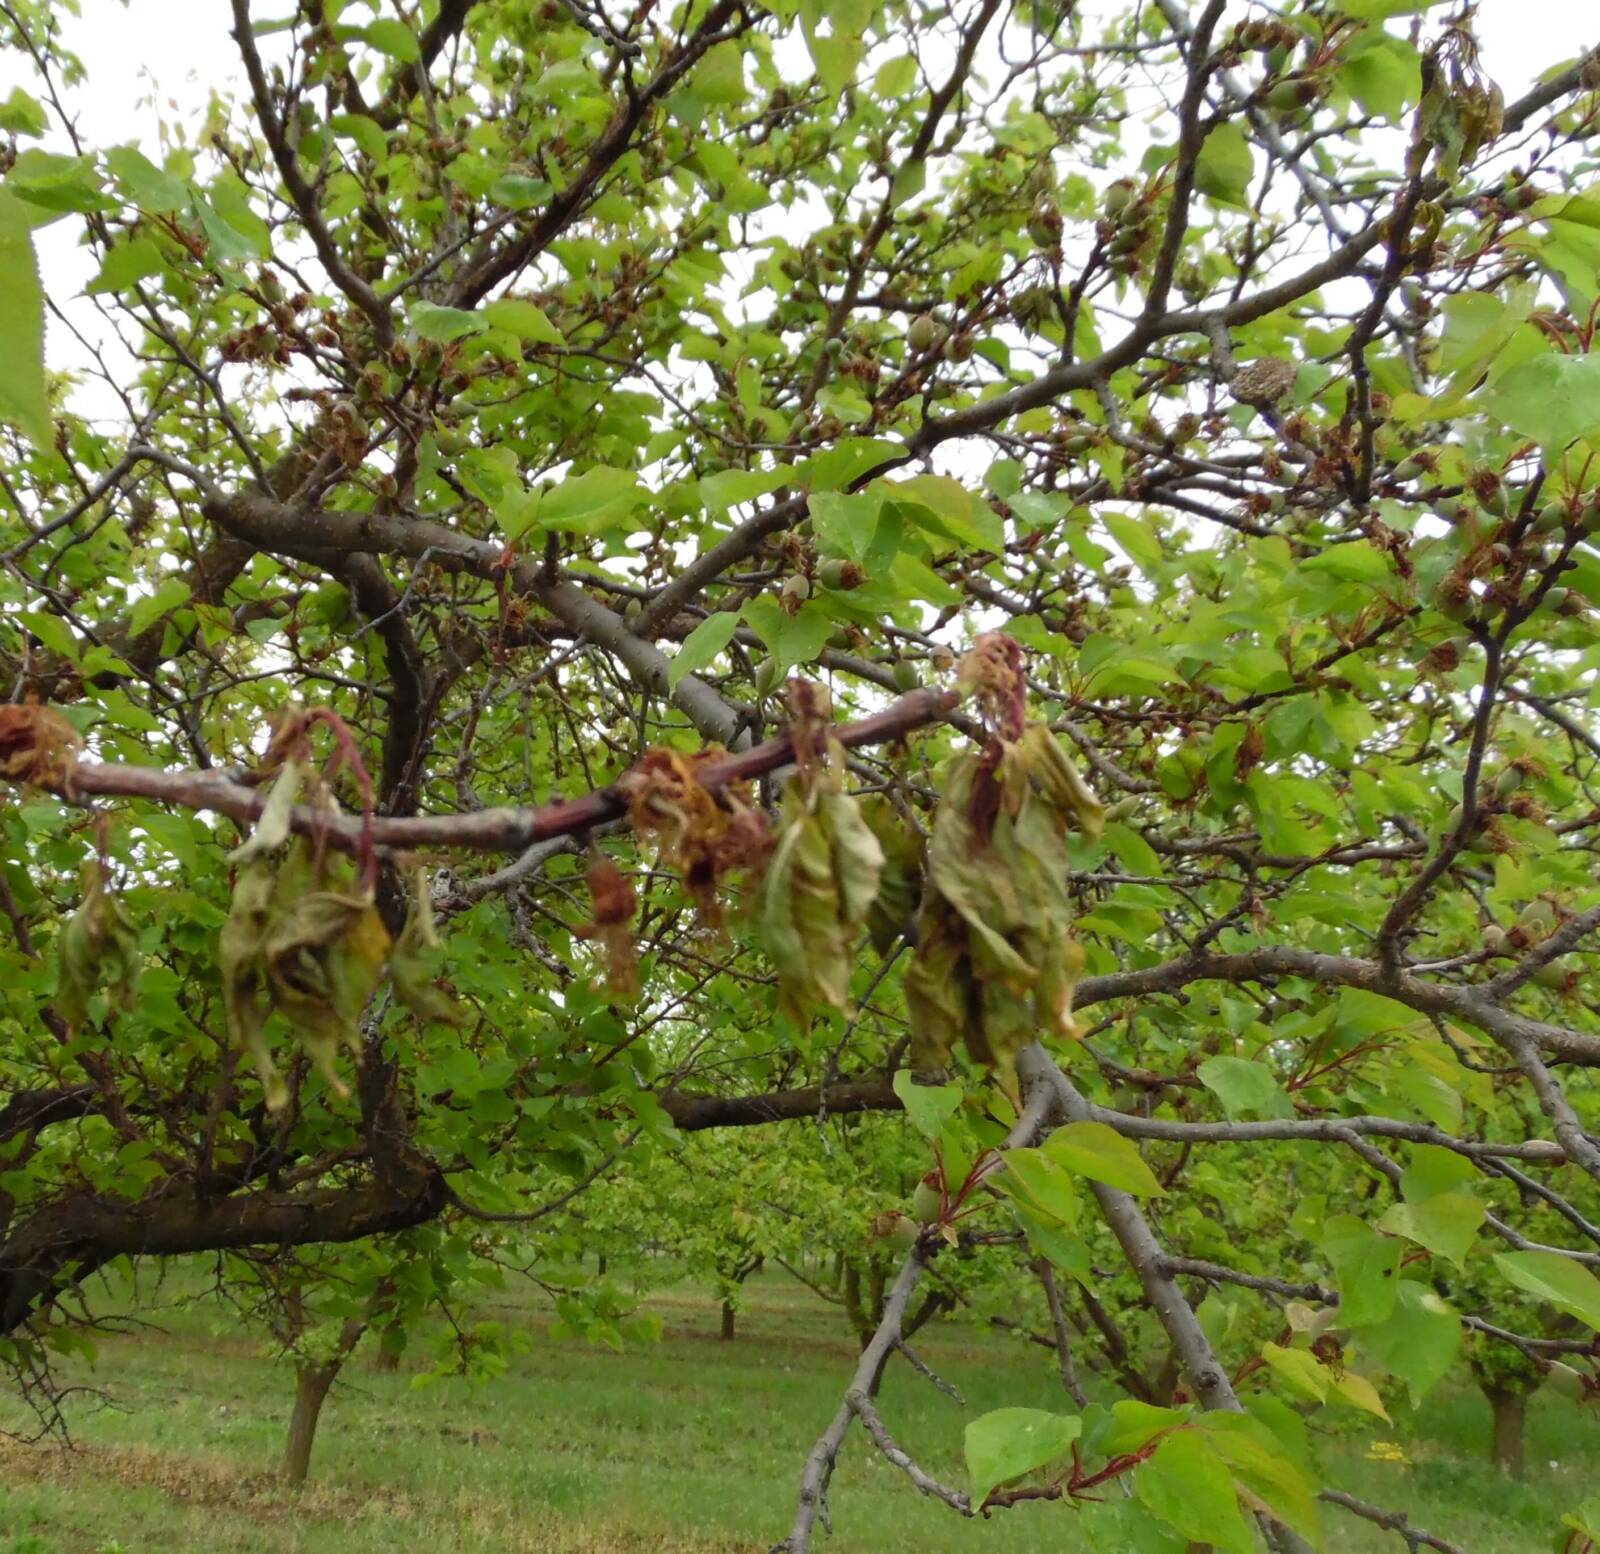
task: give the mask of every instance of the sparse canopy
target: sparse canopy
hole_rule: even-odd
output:
[[[230,0],[236,93],[144,148],[81,141],[73,108],[93,87],[59,37],[60,0],[10,0],[0,24],[32,75],[0,108],[0,419],[0,777],[0,1326],[19,1377],[72,1326],[88,1274],[126,1257],[307,1249],[288,1286],[304,1301],[329,1248],[359,1243],[363,1321],[395,1322],[402,1231],[532,1234],[595,1184],[683,1165],[673,1130],[856,1126],[855,1112],[903,1109],[922,1184],[857,1227],[894,1264],[841,1404],[772,1524],[805,1554],[845,1435],[857,1422],[911,1483],[964,1515],[1066,1499],[1104,1550],[1339,1546],[1321,1518],[1355,1513],[1441,1551],[1455,1545],[1320,1482],[1314,1442],[1323,1414],[1423,1399],[1468,1344],[1481,1376],[1549,1377],[1580,1406],[1597,1392],[1600,738],[1587,691],[1600,660],[1599,206],[1589,190],[1600,50],[1504,91],[1462,8],[1416,0],[1149,0],[1140,6],[589,0]],[[1039,1292],[1066,1383],[1060,1412],[1006,1410],[971,1420],[964,1483],[934,1479],[873,1400],[917,1302],[968,1259]],[[84,295],[34,258],[65,231],[93,258]],[[1600,1544],[1594,1503],[1565,1513],[1574,1551]],[[661,1195],[661,1213],[717,1212],[718,1195]]]

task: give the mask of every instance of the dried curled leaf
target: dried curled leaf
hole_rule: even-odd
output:
[[[591,861],[585,876],[593,905],[592,920],[577,930],[578,938],[598,940],[606,954],[608,991],[618,1000],[631,1000],[639,991],[636,947],[631,925],[637,906],[637,896],[631,884],[616,863],[600,854]]]
[[[797,1023],[816,1007],[848,1008],[854,945],[877,898],[884,865],[884,851],[855,799],[843,791],[843,751],[833,744],[826,767],[809,766],[789,785],[778,839],[758,893],[754,919],[778,975],[779,1010]]]
[[[360,1054],[360,1016],[381,978],[392,942],[369,894],[352,897],[321,889],[301,896],[279,911],[263,943],[263,956],[277,1009],[291,1022],[315,1068],[332,1090],[341,1097],[349,1093],[334,1064],[339,1049]]]
[[[928,851],[928,880],[922,908],[918,949],[905,979],[917,1068],[945,1068],[958,1042],[1008,1090],[1013,1087],[1015,1053],[1038,1036],[1076,1037],[1071,995],[1083,956],[1071,939],[1069,838],[1074,831],[1097,836],[1104,812],[1049,729],[1031,724],[1015,740],[993,739],[981,754],[962,755],[952,761]]]
[[[231,862],[242,864],[280,847],[288,840],[292,814],[304,774],[301,764],[292,758],[285,761],[268,794],[267,801],[251,835],[228,855]]]
[[[233,1044],[249,1053],[263,1084],[269,1109],[279,1110],[287,1103],[287,1091],[281,1073],[277,1070],[264,1027],[271,1012],[271,992],[264,959],[265,940],[271,924],[277,874],[271,862],[258,858],[241,871],[235,883],[230,912],[219,934],[218,958],[226,1019]]]
[[[16,783],[55,788],[61,786],[69,777],[83,743],[75,727],[51,708],[35,704],[0,704],[0,778]]]
[[[82,865],[83,898],[78,910],[62,929],[56,1012],[74,1030],[88,1018],[90,1001],[96,993],[104,992],[112,1006],[122,1009],[130,1008],[141,964],[137,931],[123,901],[108,888],[104,866],[98,858],[91,858]]]
[[[888,799],[876,794],[861,803],[861,814],[878,841],[884,857],[878,892],[867,915],[867,924],[874,948],[883,956],[912,928],[924,885],[924,839],[911,823],[902,818]]]
[[[368,890],[358,887],[349,860],[316,852],[306,840],[296,839],[281,858],[259,856],[247,861],[236,882],[231,910],[219,937],[219,960],[228,1025],[233,1041],[250,1053],[265,1088],[269,1109],[278,1110],[288,1101],[286,1088],[266,1028],[274,1012],[287,1022],[316,1070],[338,1096],[349,1092],[335,1065],[340,1049],[359,1053],[361,1016],[389,961],[392,944]]]

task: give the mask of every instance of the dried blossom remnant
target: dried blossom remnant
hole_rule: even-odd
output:
[[[958,682],[964,691],[976,699],[983,722],[998,739],[1013,741],[1020,738],[1026,725],[1026,675],[1024,650],[1016,640],[1002,633],[994,632],[980,635],[958,665]]]
[[[19,784],[59,789],[68,782],[83,742],[75,727],[64,717],[49,707],[30,703],[0,705],[0,778]]]
[[[593,906],[592,920],[577,930],[579,938],[598,941],[605,951],[608,991],[618,1000],[630,1000],[638,995],[639,983],[636,945],[631,925],[637,908],[637,896],[632,885],[618,865],[608,857],[599,854],[591,862],[585,875]]]
[[[629,804],[629,820],[638,836],[656,839],[663,861],[680,874],[707,927],[720,927],[719,885],[729,874],[760,869],[772,847],[766,816],[754,808],[743,788],[728,786],[715,797],[698,781],[698,767],[725,753],[714,746],[692,757],[664,747],[654,747],[616,784]]]

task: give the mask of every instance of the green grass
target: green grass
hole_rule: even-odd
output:
[[[94,1371],[70,1376],[102,1387],[115,1407],[74,1416],[77,1451],[0,1446],[0,1554],[391,1554],[398,1545],[444,1554],[504,1551],[546,1554],[698,1553],[765,1550],[787,1527],[803,1457],[837,1404],[854,1356],[842,1316],[781,1275],[753,1280],[736,1342],[719,1343],[714,1302],[683,1287],[655,1299],[667,1327],[662,1343],[620,1355],[553,1338],[535,1298],[508,1292],[490,1314],[528,1329],[533,1343],[502,1378],[478,1390],[454,1381],[416,1388],[407,1374],[379,1374],[360,1356],[326,1406],[309,1488],[296,1495],[273,1482],[292,1392],[288,1372],[213,1307],[191,1304],[162,1315],[163,1332],[103,1339]],[[1600,1435],[1588,1417],[1537,1398],[1530,1413],[1529,1480],[1511,1485],[1487,1466],[1488,1410],[1475,1392],[1465,1387],[1436,1396],[1423,1416],[1397,1418],[1387,1437],[1403,1444],[1410,1464],[1371,1461],[1352,1437],[1321,1437],[1330,1479],[1482,1554],[1522,1554],[1547,1547],[1558,1514],[1591,1491],[1600,1462]],[[817,1545],[832,1554],[1088,1552],[1067,1507],[1034,1504],[971,1524],[921,1497],[853,1434],[831,1496],[836,1536]],[[959,1482],[960,1431],[970,1414],[1004,1404],[1063,1406],[1049,1354],[953,1323],[924,1335],[918,1352],[964,1393],[967,1410],[899,1365],[886,1382],[882,1407],[896,1434],[930,1467]],[[1402,1541],[1328,1508],[1329,1550],[1403,1554]]]

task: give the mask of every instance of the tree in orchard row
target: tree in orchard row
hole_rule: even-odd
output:
[[[73,114],[91,86],[60,36],[62,5],[12,0],[3,22],[33,76],[5,102],[0,412],[12,427],[3,467],[3,891],[0,1318],[20,1374],[69,1336],[86,1276],[124,1257],[359,1244],[434,1223],[511,1224],[665,1149],[673,1133],[904,1107],[923,1141],[923,1190],[877,1215],[878,1245],[904,1249],[853,1379],[804,1468],[785,1547],[809,1549],[839,1446],[857,1421],[912,1483],[964,1515],[1068,1499],[1105,1549],[1317,1545],[1324,1503],[1419,1537],[1401,1518],[1322,1482],[1315,1411],[1426,1397],[1470,1334],[1594,1394],[1596,1113],[1594,604],[1600,601],[1596,229],[1587,183],[1600,56],[1556,59],[1527,91],[1503,93],[1462,9],[1393,0],[1160,0],[1116,14],[1039,4],[439,1],[230,7],[240,89],[153,146],[88,144]],[[874,1401],[920,1290],[980,1237],[1011,1238],[1019,1284],[1048,1269],[1064,1319],[1092,1297],[1147,1398],[972,1419],[965,1486],[936,1479]],[[83,297],[32,260],[43,230],[77,235],[96,271]],[[1570,1511],[1573,1545],[1598,1538],[1594,1506]]]

